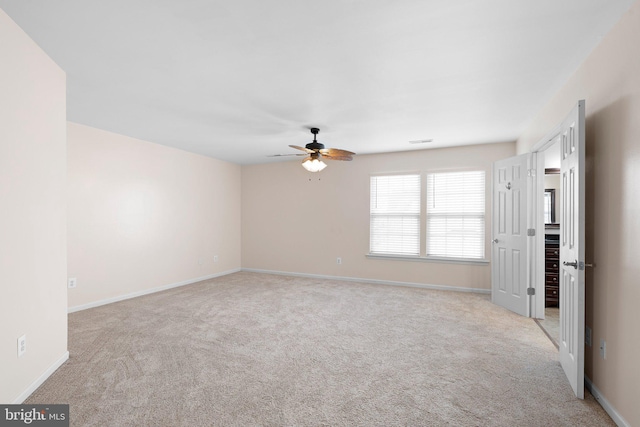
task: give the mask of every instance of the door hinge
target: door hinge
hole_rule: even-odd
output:
[[[536,235],[535,230],[536,229],[529,228],[531,229],[527,229],[527,236],[531,237]]]
[[[527,295],[535,295],[535,288],[527,288]]]
[[[527,173],[529,177],[535,177],[536,175],[536,170],[534,169],[528,169]]]

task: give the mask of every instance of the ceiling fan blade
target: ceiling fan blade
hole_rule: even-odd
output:
[[[327,149],[321,149],[320,152],[323,156],[330,156],[334,157],[349,156],[355,155],[355,153],[345,150],[339,149],[329,148]]]
[[[295,154],[281,154],[267,155],[267,157],[277,157],[294,156],[304,156],[308,154],[303,153],[297,154],[297,153]]]
[[[333,160],[350,161],[353,159],[352,156],[348,155],[341,156],[339,155],[333,155],[323,154],[322,157],[329,160]]]
[[[307,149],[307,148],[294,145],[289,145],[289,147],[303,151],[310,154],[315,152],[312,150]]]

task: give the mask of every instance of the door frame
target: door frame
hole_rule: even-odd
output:
[[[531,278],[531,287],[535,288],[535,295],[532,300],[531,317],[539,319],[545,319],[545,228],[543,207],[544,201],[545,151],[557,142],[561,135],[561,124],[559,126],[542,139],[532,147],[531,152],[535,155],[536,161],[533,167],[536,175],[532,181],[533,186],[530,211],[532,216],[532,225],[537,231],[531,243],[530,252],[532,265]]]

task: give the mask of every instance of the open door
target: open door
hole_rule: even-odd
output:
[[[528,199],[530,195],[528,179],[528,173],[532,154],[525,154],[495,162],[493,168],[493,199],[492,230],[493,234],[492,247],[492,302],[523,316],[529,316],[528,276],[529,262],[527,235],[527,225]]]
[[[533,153],[541,152],[558,142],[560,146],[560,172],[561,176],[560,193],[560,244],[559,299],[560,315],[559,356],[562,367],[577,397],[584,398],[584,351],[585,303],[585,265],[584,260],[585,246],[585,103],[582,99],[574,108],[563,122],[532,148]],[[544,286],[544,232],[536,236],[538,244],[536,288],[542,290]],[[544,165],[538,165],[538,188],[536,192],[541,201]],[[538,228],[543,229],[545,224],[541,217],[537,219]],[[540,208],[538,215],[542,212]]]
[[[582,99],[562,123],[532,148],[532,152],[494,163],[492,225],[493,229],[492,252],[492,302],[524,316],[530,316],[534,301],[530,305],[528,290],[543,295],[544,283],[544,227],[542,219],[528,218],[526,213],[534,211],[536,193],[541,194],[542,165],[535,166],[537,153],[543,151],[559,139],[561,144],[560,251],[560,319],[559,356],[561,365],[577,397],[584,399],[585,258],[585,103]],[[538,183],[532,188],[528,179],[529,171],[538,171]],[[527,234],[535,235],[533,248],[528,247]],[[528,223],[537,224],[540,233],[527,229]],[[545,309],[543,303],[536,310]]]
[[[561,149],[561,203],[560,250],[560,339],[559,346],[560,362],[577,397],[584,398],[584,336],[585,314],[585,190],[585,144],[584,101],[580,101],[560,127]]]

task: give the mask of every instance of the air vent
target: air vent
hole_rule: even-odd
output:
[[[433,142],[433,139],[424,139],[420,140],[414,140],[408,142],[411,144],[420,144],[429,143]]]

